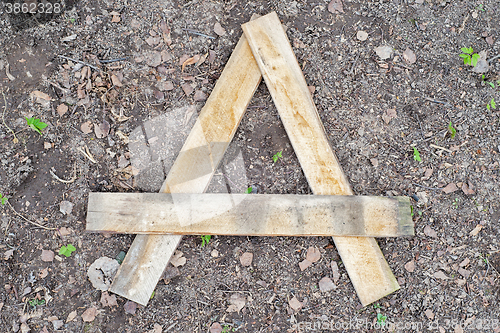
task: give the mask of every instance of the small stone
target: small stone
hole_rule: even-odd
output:
[[[303,271],[308,268],[308,267],[312,265],[312,262],[306,259],[304,260],[303,261],[299,263],[299,268],[300,266],[301,271]]]
[[[219,252],[215,249],[211,251],[211,256],[215,258],[219,256]]]
[[[176,267],[169,265],[165,270],[163,274],[162,278],[166,283],[168,279],[169,280],[170,280],[175,277],[180,276],[180,270]]]
[[[485,41],[486,39],[486,41],[489,45],[493,45],[494,41],[494,39],[490,36],[488,37],[486,37]]]
[[[194,95],[194,100],[197,101],[205,101],[207,99],[207,95],[202,91],[201,90],[197,90]]]
[[[219,323],[215,322],[210,326],[210,333],[221,333],[223,329],[221,325]]]
[[[369,34],[364,31],[358,31],[356,36],[358,40],[363,41],[367,40],[368,36],[368,35]]]
[[[302,308],[303,304],[295,297],[293,297],[293,298],[289,300],[289,305],[291,309],[297,312],[298,311]]]
[[[323,277],[319,282],[319,287],[321,292],[326,292],[335,289],[336,287],[332,280],[331,279],[327,277]]]
[[[56,108],[58,109],[56,109],[59,116],[63,116],[68,110],[68,106],[65,104],[61,104]]]
[[[385,45],[384,46],[380,46],[374,49],[375,53],[383,60],[387,59],[391,57],[393,53],[393,49],[391,46]]]
[[[252,263],[253,257],[253,253],[247,252],[246,252],[241,255],[240,260],[241,265],[245,267],[250,266]]]
[[[412,260],[410,261],[404,265],[404,267],[407,271],[411,273],[414,272],[415,268],[415,262],[416,261]]]
[[[52,148],[52,144],[49,142],[44,142],[44,149],[48,149]]]
[[[71,214],[74,206],[74,204],[68,201],[61,201],[59,205],[60,205],[60,212],[64,214],[65,215]]]
[[[42,261],[47,262],[52,262],[54,259],[55,255],[53,251],[49,250],[42,250],[42,252],[41,257]]]
[[[432,320],[434,317],[435,316],[433,312],[431,311],[433,310],[428,309],[426,310],[424,311],[426,312],[424,312],[427,317],[427,318]]]
[[[155,98],[158,100],[163,100],[164,98],[164,93],[160,91],[156,90],[155,89],[154,94]]]
[[[315,247],[309,247],[307,251],[306,259],[310,261],[312,263],[316,262],[320,260],[321,256],[319,249]]]
[[[214,31],[218,36],[222,36],[226,35],[226,31],[221,25],[219,22],[216,22],[214,26]]]
[[[379,164],[378,159],[374,158],[370,159],[371,164],[375,167],[377,167]]]

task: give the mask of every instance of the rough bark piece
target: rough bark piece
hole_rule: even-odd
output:
[[[237,129],[248,104],[261,80],[261,75],[245,37],[243,35],[235,48],[211,94],[166,179],[160,192],[169,193],[201,193],[205,191],[214,173]],[[154,289],[177,246],[181,240],[181,236],[148,235],[137,235],[111,286],[110,291],[143,305],[147,304]]]
[[[328,142],[322,123],[307,87],[305,79],[277,15],[273,12],[253,21],[243,24],[242,28],[283,122],[286,131],[310,185],[315,195],[352,195],[353,193],[343,172]],[[399,289],[397,282],[374,238],[360,237],[334,237],[334,241],[356,291],[363,305],[367,305]]]
[[[234,194],[212,193],[197,194],[175,193],[168,194],[138,193],[90,193],[89,198],[87,216],[87,231],[127,233],[140,234],[172,234],[274,236],[347,236],[394,237],[414,234],[409,198],[405,197],[392,198],[369,196],[328,196],[257,194]],[[308,250],[308,258],[312,263],[320,259],[319,249]]]

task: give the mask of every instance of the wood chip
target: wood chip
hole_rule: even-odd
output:
[[[328,6],[328,11],[331,13],[344,13],[342,1],[340,0],[334,0],[330,2]]]
[[[103,307],[107,307],[106,306],[110,307],[114,306],[118,306],[115,295],[108,295],[110,294],[106,291],[101,292],[101,296],[100,301]]]
[[[196,90],[196,91],[193,98],[194,98],[195,101],[205,101],[207,99],[207,95],[202,91],[200,90]]]
[[[432,320],[435,316],[433,312],[431,311],[433,310],[428,309],[426,310],[424,311],[426,312],[424,312],[427,317],[427,318]]]
[[[36,90],[32,92],[31,95],[34,98],[41,99],[43,100],[50,101],[51,99],[50,95],[47,94]]]
[[[459,268],[458,271],[458,273],[462,275],[463,277],[467,279],[471,274],[471,271],[467,270],[463,268]]]
[[[395,109],[387,109],[385,113],[382,116],[382,118],[386,124],[390,124],[389,123],[393,118],[397,118],[397,114]]]
[[[95,307],[90,307],[92,308],[88,308],[81,316],[83,321],[86,322],[91,322],[95,320],[95,318],[99,312]]]
[[[120,80],[117,75],[113,74],[111,76],[111,80],[113,85],[118,87],[122,87],[123,85],[121,81]]]
[[[93,124],[89,121],[85,122],[81,125],[81,130],[84,134],[88,134],[92,132]]]
[[[332,280],[331,279],[327,277],[323,277],[319,282],[319,288],[321,292],[326,292],[335,289],[336,287]]]
[[[464,194],[469,195],[475,194],[475,190],[474,192],[472,185],[470,184],[471,183],[467,184],[464,182],[461,187],[461,191],[462,190]]]
[[[470,232],[471,237],[472,236],[477,236],[480,231],[482,230],[483,226],[479,224]]]
[[[306,259],[304,260],[303,261],[299,263],[299,268],[300,266],[301,271],[303,271],[308,268],[308,267],[312,265],[312,262]]]
[[[182,71],[184,71],[185,67],[189,65],[191,65],[197,63],[200,59],[200,55],[198,54],[194,56],[185,60],[182,64]]]
[[[433,276],[438,279],[446,280],[449,279],[443,271],[438,271],[436,272],[435,272]]]
[[[252,263],[253,257],[253,253],[248,252],[244,252],[240,257],[240,262],[242,266],[246,267],[251,265]]]
[[[230,305],[227,309],[226,311],[229,312],[239,312],[244,307],[246,303],[246,299],[245,296],[239,293],[235,293],[233,294],[232,294],[229,301]]]
[[[302,308],[303,304],[294,296],[293,298],[289,300],[289,304],[290,308],[296,312],[300,310]]]
[[[192,86],[190,85],[192,84],[185,83],[181,85],[181,87],[186,95],[189,96],[194,90]]]
[[[469,258],[465,258],[459,265],[461,267],[466,267],[468,264],[469,266],[470,260]]]
[[[334,282],[337,283],[339,281],[340,277],[340,275],[338,265],[336,261],[331,261],[332,275]]]
[[[73,310],[75,311],[70,312],[66,320],[66,323],[70,322],[76,318],[77,314],[77,310]]]
[[[38,276],[41,280],[42,279],[48,276],[48,267],[47,267],[43,269],[39,272]]]
[[[415,262],[416,261],[412,260],[410,261],[404,265],[404,267],[408,272],[413,273],[415,269]]]
[[[428,224],[424,229],[424,233],[425,235],[433,238],[437,238],[438,236],[435,230],[433,230]]]
[[[403,53],[403,58],[408,64],[412,64],[416,62],[416,56],[414,52],[409,48],[407,48]]]
[[[216,22],[213,29],[215,33],[219,36],[224,36],[226,35],[226,31],[221,25],[219,22]]]

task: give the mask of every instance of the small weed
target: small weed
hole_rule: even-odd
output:
[[[483,11],[484,13],[485,10],[483,6],[483,4],[479,4],[475,9],[481,11]]]
[[[155,295],[155,291],[153,291],[152,295],[151,293],[150,299],[153,299]]]
[[[76,18],[69,18],[69,22],[73,24],[73,22],[74,24],[76,20],[74,19]]]
[[[211,238],[211,235],[201,235],[202,242],[202,246],[203,248],[206,244],[207,246]]]
[[[485,76],[483,73],[482,77],[482,81],[486,83],[492,87],[493,88],[495,88],[495,83],[493,82],[486,81]],[[498,86],[500,86],[500,80],[498,80],[497,83]]]
[[[378,313],[377,316],[377,325],[378,323],[381,327],[385,327],[386,322],[387,318],[387,316],[383,315],[380,313]]]
[[[381,309],[381,307],[379,303],[377,303],[373,305],[373,308],[376,309]]]
[[[45,300],[43,299],[40,300],[36,298],[32,300],[31,300],[28,302],[30,306],[35,307],[40,305],[44,305],[45,304]]]
[[[414,209],[413,205],[410,206],[411,212],[411,216],[413,219],[414,215]]]
[[[223,330],[222,329],[221,333],[225,333],[234,332],[237,330],[234,328],[231,329],[228,325],[224,325]]]
[[[414,160],[419,161],[417,162],[421,162],[420,154],[416,147],[411,147],[413,148],[413,152]]]
[[[458,207],[459,199],[457,198],[456,197],[453,203],[452,201],[452,207],[455,209],[459,208]]]
[[[473,47],[467,48],[463,47],[465,48],[461,48],[461,51],[465,53],[463,53],[459,55],[463,60],[465,65],[470,65],[474,67],[476,66],[478,61],[480,57],[479,54],[475,53],[473,53]]]
[[[245,192],[246,194],[250,194],[252,191],[253,189],[250,185],[250,188],[249,186]]]
[[[67,257],[70,257],[72,253],[72,252],[76,251],[76,248],[71,244],[66,245],[68,246],[62,246],[59,251],[59,255],[63,255]]]
[[[450,134],[452,139],[454,139],[454,138],[456,134],[456,130],[453,126],[452,122],[450,121],[448,125],[448,130]]]
[[[272,157],[275,164],[278,160],[278,159],[282,157],[282,151],[277,152],[273,157]]]
[[[27,121],[27,125],[35,131],[42,135],[42,130],[47,127],[47,124],[40,121],[40,119],[32,117],[30,118],[25,117],[26,121]]]
[[[7,196],[3,196],[0,192],[0,201],[2,205],[5,205],[7,203],[8,199],[8,197]]]
[[[491,108],[496,109],[496,104],[494,98],[492,98],[490,102],[490,103],[487,104],[487,109],[490,110]]]

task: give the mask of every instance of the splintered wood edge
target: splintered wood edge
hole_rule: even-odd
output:
[[[353,194],[344,174],[331,148],[313,152],[313,147],[329,147],[324,129],[302,73],[287,37],[275,12],[273,12],[254,21],[241,25],[277,108],[294,149],[314,194]],[[361,302],[365,306],[395,291],[400,288],[375,239],[366,237],[333,237],[336,246]],[[279,90],[273,86],[275,83],[269,73],[273,72],[272,64],[273,60],[287,57],[284,80],[281,76],[281,82],[287,82],[294,81],[299,84],[302,101],[295,103],[289,101],[283,105],[279,105],[279,100],[294,97],[294,93],[279,97]],[[322,136],[317,138],[324,142],[310,142],[311,145],[301,147],[304,138],[296,137],[302,126],[310,127],[309,122],[313,123],[313,127],[322,129]],[[331,174],[318,172],[319,165],[315,159],[323,157],[325,153],[331,164],[339,166]],[[299,115],[302,119],[305,115],[309,120],[297,119]],[[290,107],[298,104],[301,109]],[[274,48],[278,45],[279,49]]]
[[[110,291],[140,304],[146,306],[155,287],[162,275],[182,237],[177,235],[137,235],[111,284]],[[230,142],[252,97],[260,82],[261,76],[245,37],[242,36],[215,86],[211,96],[217,91],[224,91],[225,85],[230,90],[235,88],[233,73],[247,71],[241,79],[245,80],[241,87],[246,91],[238,91],[239,95],[245,95],[244,101],[238,100],[242,105],[222,105],[222,107],[231,107],[241,113],[233,128],[228,130],[234,132],[228,136]],[[190,192],[205,191],[212,177],[201,177],[197,182],[191,182],[185,186],[176,186],[181,191]],[[160,192],[170,192],[169,184],[166,179]],[[190,137],[204,137],[204,133],[190,133]],[[221,160],[213,160],[214,170]],[[196,129],[203,131],[202,125],[195,125]],[[214,99],[209,97],[204,108]],[[184,146],[190,147],[189,136]],[[202,108],[198,121],[204,113]],[[223,154],[215,157],[223,158]]]

